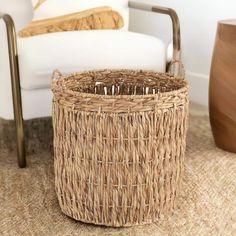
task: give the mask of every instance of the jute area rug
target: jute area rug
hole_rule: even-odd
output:
[[[0,136],[1,140],[0,159],[0,235],[25,235],[42,236],[47,235],[51,236],[55,235],[104,236],[143,236],[147,235],[151,236],[168,235],[173,236],[178,235],[185,236],[215,236],[219,235],[226,236],[236,236],[236,155],[226,152],[215,147],[210,130],[208,116],[198,112],[193,112],[190,116],[187,144],[186,163],[186,169],[182,192],[178,202],[178,207],[172,216],[168,217],[150,225],[120,229],[101,227],[81,223],[71,219],[63,214],[60,210],[54,190],[53,157],[50,147],[47,143],[42,146],[28,142],[29,151],[28,156],[28,168],[24,169],[18,169],[16,162],[16,155],[12,148],[7,147],[6,140],[12,143],[13,141],[7,134],[6,130],[7,125],[3,121],[5,129],[2,125],[0,131],[6,131],[4,137]],[[41,124],[40,133],[47,131],[51,134],[50,125],[46,122]],[[31,138],[41,139],[32,130],[37,129],[33,122],[29,125],[33,133]],[[48,136],[45,140],[50,143]]]

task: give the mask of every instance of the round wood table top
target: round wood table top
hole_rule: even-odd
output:
[[[222,20],[217,23],[222,24],[236,26],[236,19],[229,19],[225,20]]]

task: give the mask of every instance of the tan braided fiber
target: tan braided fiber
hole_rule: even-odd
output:
[[[176,197],[179,191],[183,169],[186,141],[186,125],[188,110],[188,89],[187,82],[182,79],[177,79],[165,74],[148,71],[114,70],[105,70],[79,73],[67,76],[60,76],[53,80],[52,88],[54,93],[53,104],[53,109],[55,177],[56,191],[62,211],[67,215],[81,221],[96,224],[119,227],[150,223],[156,221],[161,217],[173,211]]]

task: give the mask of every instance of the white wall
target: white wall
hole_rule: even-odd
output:
[[[190,98],[191,100],[200,104],[207,105],[208,103],[208,85],[211,61],[217,25],[217,21],[221,19],[236,18],[236,0],[147,0],[149,1],[142,1],[148,3],[150,2],[158,5],[167,6],[175,9],[180,17],[182,35],[183,59],[186,69],[186,74],[190,84]],[[158,16],[154,13],[149,14],[144,12],[136,11],[131,10],[131,23],[130,28],[132,30],[146,33],[160,37],[167,42],[171,37],[171,25],[168,17]]]

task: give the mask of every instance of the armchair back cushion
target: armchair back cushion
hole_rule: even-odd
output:
[[[32,20],[38,20],[55,17],[73,13],[82,11],[87,10],[93,8],[104,6],[108,6],[110,7],[121,14],[124,20],[124,27],[121,29],[128,30],[129,20],[129,15],[128,0],[47,0],[41,4],[34,12],[34,19]]]

